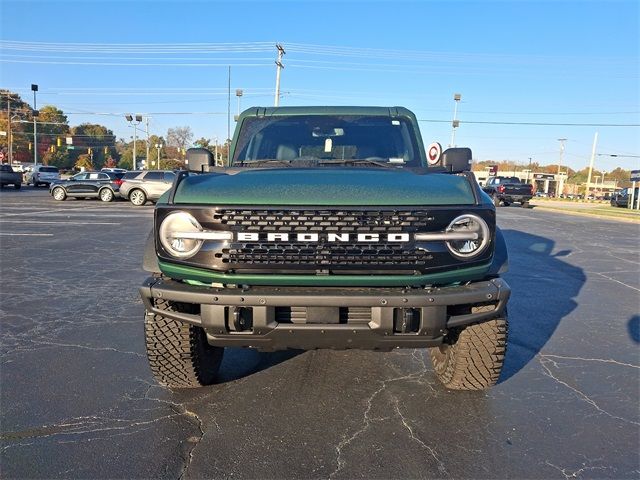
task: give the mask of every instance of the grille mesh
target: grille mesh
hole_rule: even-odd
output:
[[[329,210],[302,209],[294,210],[276,209],[272,210],[226,209],[214,212],[213,223],[225,226],[228,230],[252,233],[315,233],[324,234],[334,232],[356,234],[379,233],[381,242],[328,242],[321,240],[317,242],[301,242],[291,236],[289,241],[266,242],[265,240],[245,242],[235,241],[214,255],[218,261],[230,267],[239,266],[243,267],[280,265],[285,266],[312,266],[320,268],[336,267],[381,266],[388,268],[398,266],[406,270],[424,266],[434,257],[428,252],[414,248],[413,242],[386,242],[383,234],[396,233],[410,233],[434,228],[434,216],[423,210],[359,210],[351,209]]]

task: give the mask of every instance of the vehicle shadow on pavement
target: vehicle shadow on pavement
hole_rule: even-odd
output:
[[[262,352],[249,348],[244,349],[236,348],[226,348],[221,366],[216,380],[216,384],[221,384],[238,380],[257,373],[287,361],[303,353],[303,350],[287,350],[272,352]]]
[[[640,343],[640,315],[635,315],[629,319],[627,326],[630,338],[636,343]]]
[[[508,310],[509,334],[507,353],[500,381],[504,382],[520,371],[538,354],[554,333],[561,321],[577,307],[576,298],[586,281],[586,276],[582,269],[562,260],[572,253],[568,250],[554,252],[555,242],[547,238],[530,234],[515,230],[503,230],[509,253],[509,271],[504,277],[512,289]]]

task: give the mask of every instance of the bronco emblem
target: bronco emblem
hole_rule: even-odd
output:
[[[256,241],[279,242],[317,242],[324,241],[332,243],[365,242],[370,242],[372,243],[381,241],[398,243],[411,241],[409,233],[393,233],[389,234],[367,233],[349,234],[351,233],[328,233],[324,234],[314,233],[298,233],[294,234],[284,233],[274,233],[260,234],[256,232],[239,232],[237,235],[237,241]]]

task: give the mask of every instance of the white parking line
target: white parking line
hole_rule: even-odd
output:
[[[0,233],[0,236],[53,236],[53,234],[45,233]]]
[[[68,222],[64,222],[46,221],[42,221],[38,220],[34,221],[12,220],[0,219],[0,224],[6,223],[19,224],[44,224],[59,225],[68,226],[69,224]],[[73,222],[74,225],[121,225],[121,223],[117,222]]]

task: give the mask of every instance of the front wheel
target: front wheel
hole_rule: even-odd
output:
[[[114,197],[114,194],[112,190],[108,188],[103,188],[99,193],[99,198],[104,202],[109,202],[113,201]]]
[[[66,199],[67,196],[65,191],[64,188],[60,187],[56,187],[55,189],[54,187],[52,194],[54,199],[58,201],[62,201]]]
[[[483,390],[495,385],[500,375],[504,361],[507,346],[508,324],[505,312],[504,318],[498,318],[484,322],[470,325],[460,330],[450,333],[455,338],[451,338],[452,343],[430,349],[430,355],[436,375],[446,388],[456,390]]]
[[[147,357],[154,377],[161,385],[171,388],[193,388],[213,384],[223,358],[224,348],[212,346],[208,344],[205,331],[201,328],[149,312],[145,312],[145,337]],[[166,311],[173,308],[177,305],[165,300],[154,299],[156,308]]]
[[[146,194],[141,190],[137,189],[135,190],[134,190],[130,193],[129,198],[131,202],[134,206],[141,206],[145,204],[147,200]]]

